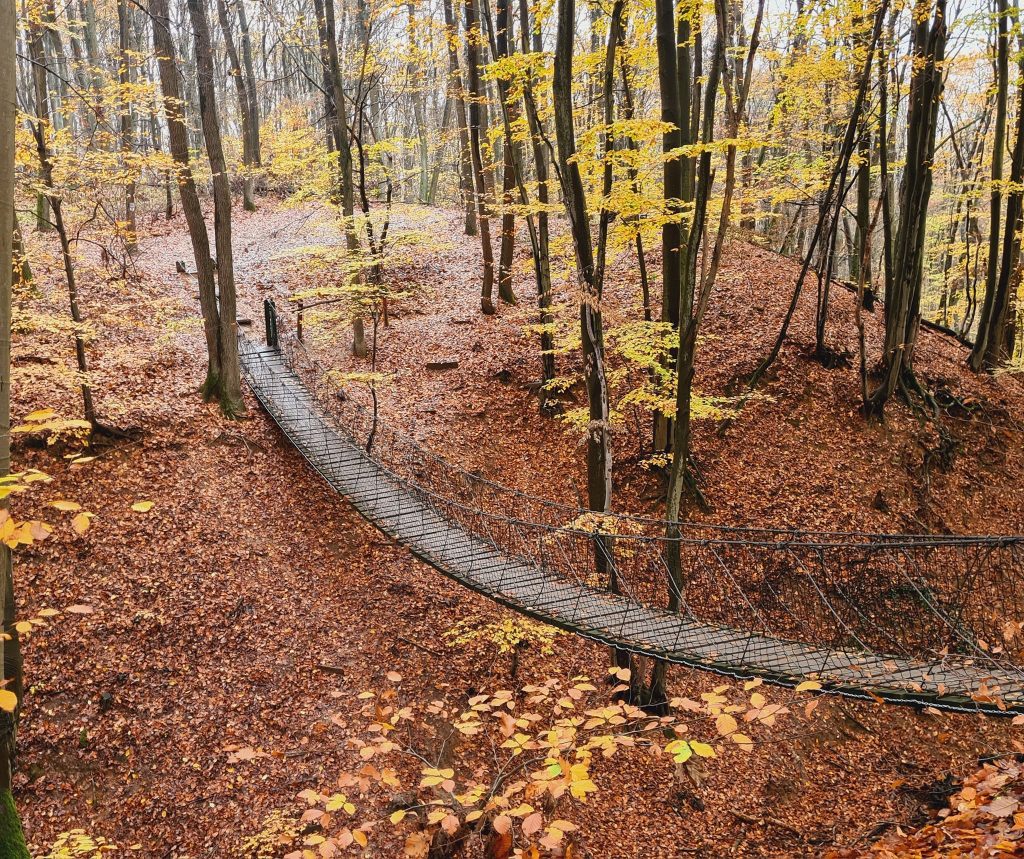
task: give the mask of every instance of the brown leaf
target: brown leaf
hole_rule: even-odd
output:
[[[487,848],[487,859],[507,859],[511,855],[513,843],[511,832],[507,831],[503,833],[496,832],[490,841]]]
[[[523,835],[529,836],[539,831],[543,824],[543,818],[541,813],[535,812],[524,819],[521,826]]]

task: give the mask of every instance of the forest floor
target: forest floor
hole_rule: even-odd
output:
[[[144,857],[244,856],[241,846],[276,811],[301,814],[300,790],[328,788],[359,763],[347,742],[361,726],[359,692],[382,687],[388,670],[402,674],[402,695],[421,701],[606,670],[602,647],[557,635],[550,655],[529,647],[513,662],[484,638],[453,646],[442,635],[462,620],[481,625],[507,616],[502,609],[448,581],[373,529],[311,471],[247,394],[247,419],[229,424],[195,394],[205,368],[194,281],[174,273],[174,261],[190,257],[183,223],[153,224],[129,282],[92,271],[82,283],[94,393],[104,422],[138,430],[138,439],[105,448],[91,462],[69,466],[64,445],[17,444],[14,466],[40,468],[55,479],[18,500],[18,514],[52,521],[54,537],[17,552],[16,580],[23,613],[75,605],[81,609],[33,633],[25,648],[28,684],[16,792],[30,841],[41,854],[60,832],[79,827]],[[882,424],[866,425],[857,411],[858,380],[852,367],[829,370],[809,358],[814,292],[799,307],[791,338],[759,399],[724,420],[700,421],[694,445],[709,509],[693,516],[726,524],[959,533],[1024,531],[1024,385],[1014,373],[978,379],[963,369],[964,348],[945,336],[923,331],[916,360],[926,385],[954,393],[971,406],[950,417],[955,453],[944,457],[935,428],[898,404]],[[812,719],[797,715],[762,734],[751,752],[734,751],[710,764],[701,788],[682,792],[668,761],[622,755],[597,767],[598,794],[570,811],[579,828],[578,855],[604,859],[738,855],[814,855],[838,848],[857,854],[890,831],[922,824],[926,806],[978,772],[979,758],[1019,750],[1009,721],[927,713],[823,698]],[[461,235],[455,213],[410,211],[400,216],[446,241],[389,272],[411,295],[395,303],[378,342],[384,414],[449,460],[541,495],[576,503],[583,495],[582,449],[574,432],[540,413],[530,386],[539,374],[535,343],[522,327],[535,319],[523,248],[516,285],[522,305],[485,318],[479,313],[477,247]],[[774,335],[794,278],[795,264],[739,240],[729,247],[701,354],[697,385],[702,394],[726,394],[733,377],[752,368]],[[263,211],[234,219],[241,315],[261,320],[260,300],[311,286],[293,264],[307,246],[340,241],[336,225],[316,211],[266,205]],[[39,250],[39,293],[14,344],[14,415],[46,407],[72,418],[80,410],[67,328],[39,322],[40,308],[63,312],[59,272]],[[658,515],[660,478],[642,467],[641,422],[627,414],[616,434],[616,508]],[[636,317],[640,295],[628,257],[610,272],[605,324]],[[856,361],[851,295],[835,290],[829,341]],[[343,330],[327,326],[311,336],[315,349],[341,369],[353,368]],[[669,686],[692,698],[719,685],[721,679],[673,667]],[[83,535],[46,502],[69,498],[96,515]],[[881,322],[868,316],[868,349],[876,355]],[[767,698],[788,703],[792,693],[768,690]],[[440,372],[424,366],[438,360],[459,365]],[[239,762],[239,747],[267,753]],[[149,513],[130,509],[142,499],[154,502]],[[379,845],[369,855],[399,855]]]

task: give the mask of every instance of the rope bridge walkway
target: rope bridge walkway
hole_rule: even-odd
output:
[[[431,454],[409,436],[387,425],[345,388],[274,317],[269,348],[243,335],[238,339],[244,377],[261,404],[314,469],[373,524],[448,577],[524,615],[617,648],[724,675],[792,686],[813,678],[827,691],[854,697],[972,712],[1009,713],[1024,711],[1024,537],[963,537],[809,532],[685,524],[670,538],[664,522],[635,516],[600,514],[552,502],[483,479]]]

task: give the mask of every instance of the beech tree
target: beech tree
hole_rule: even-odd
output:
[[[13,0],[0,0],[0,477],[6,478],[10,473],[11,302],[13,267],[16,96],[15,92],[16,18]],[[28,859],[29,855],[11,791],[15,748],[17,712],[5,706],[0,713],[0,848],[5,859]],[[3,672],[4,690],[17,696],[19,703],[22,695],[21,662],[17,631],[14,627],[14,599],[12,549],[5,543],[0,543],[0,618],[3,634],[0,638],[0,664]]]
[[[494,281],[494,262],[490,231],[490,221],[482,149],[482,139],[486,134],[483,118],[482,102],[484,98],[480,74],[482,37],[477,0],[464,0],[467,66],[467,92],[470,153],[472,162],[477,221],[482,253],[481,310],[484,314],[492,314],[496,311],[492,297]]]
[[[207,351],[207,373],[201,389],[206,398],[218,398],[222,376],[222,362],[220,314],[213,261],[205,219],[191,168],[187,128],[185,122],[177,62],[167,0],[150,0],[149,8],[152,25],[154,49],[158,62],[170,151],[177,166],[177,182],[194,256]]]
[[[216,255],[218,332],[219,376],[205,391],[206,396],[218,399],[222,412],[229,417],[236,417],[244,412],[237,339],[236,301],[231,230],[231,196],[221,139],[213,81],[214,73],[210,32],[204,0],[188,0],[188,9],[194,32],[200,116],[212,178],[214,202],[214,230]]]
[[[887,242],[884,267],[885,289],[885,340],[883,350],[883,379],[865,404],[868,412],[880,413],[898,385],[916,385],[912,370],[913,355],[920,323],[920,312],[928,205],[933,183],[932,173],[939,108],[943,86],[943,65],[947,35],[946,0],[916,0],[913,7],[911,72],[908,102],[906,161],[899,193],[899,224],[890,249]],[[887,193],[883,198],[883,217],[891,224],[892,216]]]

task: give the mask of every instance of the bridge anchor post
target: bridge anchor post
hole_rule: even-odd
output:
[[[275,301],[272,298],[264,299],[264,309],[266,340],[268,347],[277,348],[278,344],[277,314]]]

